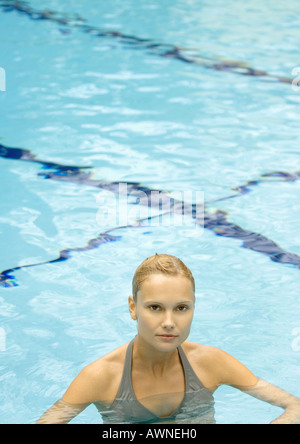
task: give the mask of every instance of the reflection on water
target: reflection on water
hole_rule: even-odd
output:
[[[102,417],[104,424],[114,424],[118,423],[131,424],[135,424],[139,423],[144,424],[151,423],[156,424],[215,424],[215,419],[214,400],[212,395],[204,388],[196,391],[186,392],[183,397],[182,392],[166,393],[157,394],[138,400],[135,398],[129,397],[125,399],[116,399],[112,402],[96,402],[94,403]]]
[[[154,395],[144,398],[139,401],[131,397],[127,399],[116,399],[109,402],[95,401],[94,404],[101,415],[104,424],[216,424],[214,404],[213,397],[205,396],[208,391],[201,391],[195,392],[186,392],[182,401],[182,393],[178,392]],[[278,418],[272,421],[272,423],[286,424],[300,424],[300,399],[284,390],[260,378],[254,386],[235,387],[259,400],[275,405],[285,410]],[[60,399],[49,409],[44,414],[37,422],[39,424],[62,424],[70,422],[73,418],[81,413],[89,404],[70,404]],[[158,412],[164,411],[164,407],[173,406],[179,401],[179,406],[169,416],[161,417],[157,416]],[[154,411],[149,411],[146,405]],[[199,401],[201,395],[201,404]]]
[[[39,424],[65,424],[71,421],[75,417],[83,411],[89,404],[70,404],[66,402],[60,399],[43,414],[36,423]]]
[[[140,402],[135,399],[128,399],[126,405],[126,409],[115,407],[117,400],[109,401],[95,401],[94,404],[101,416],[104,424],[202,424],[215,424],[215,416],[214,403],[203,400],[200,406],[198,402],[192,400],[192,396],[194,392],[189,393],[185,393],[184,399],[178,408],[164,417],[157,416],[154,412],[163,411],[165,405],[174,405],[175,402],[182,399],[182,393],[159,394],[142,399]],[[71,404],[59,399],[56,403],[45,412],[37,422],[37,424],[64,424],[68,423],[85,409],[90,404]],[[148,410],[144,405],[151,406],[153,411]]]

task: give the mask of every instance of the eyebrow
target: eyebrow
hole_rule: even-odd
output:
[[[160,301],[152,300],[148,301],[145,301],[145,304],[150,304],[148,303],[155,304],[164,305],[164,303]],[[187,301],[180,301],[175,304],[175,305],[186,304],[193,303],[193,301],[191,300]]]

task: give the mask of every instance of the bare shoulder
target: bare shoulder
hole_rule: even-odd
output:
[[[215,390],[219,386],[223,384],[230,385],[243,386],[255,384],[257,381],[257,377],[246,367],[234,357],[221,349],[188,341],[186,341],[181,345],[189,361],[195,372],[205,387]]]
[[[91,377],[100,378],[105,375],[110,376],[115,372],[118,372],[123,366],[125,358],[126,350],[129,343],[126,343],[105,355],[93,362],[84,367],[83,371]]]
[[[84,367],[70,385],[63,397],[66,402],[73,403],[89,403],[97,401],[100,401],[109,403],[114,399],[121,381],[126,351],[128,343],[126,343],[116,349]]]
[[[185,341],[182,345],[182,347],[188,359],[192,366],[196,369],[200,367],[209,370],[214,367],[216,363],[220,362],[225,358],[227,354],[220,349],[215,347],[201,344],[189,341]]]

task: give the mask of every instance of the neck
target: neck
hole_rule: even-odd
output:
[[[147,343],[144,339],[137,335],[134,340],[133,353],[133,357],[135,364],[154,373],[163,373],[169,369],[178,362],[179,358],[177,348],[169,351],[161,351],[154,348],[151,344]]]

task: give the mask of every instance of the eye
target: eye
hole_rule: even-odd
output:
[[[149,306],[149,309],[152,311],[159,311],[160,307],[161,306],[153,304]]]
[[[177,310],[181,312],[183,312],[187,310],[188,310],[189,307],[185,305],[181,305],[177,307]]]

